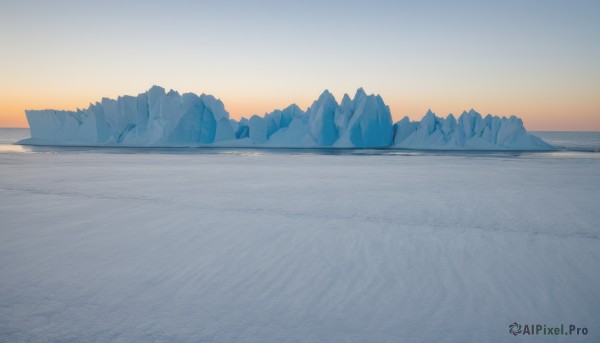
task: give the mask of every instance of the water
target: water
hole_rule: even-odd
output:
[[[21,152],[23,153],[32,151],[27,147],[13,144],[18,141],[30,137],[30,132],[28,128],[0,128],[0,153],[10,153]]]
[[[0,144],[4,145],[9,144],[13,144],[18,141],[30,137],[30,132],[28,128],[22,129],[24,128],[0,128]]]
[[[542,131],[538,132],[530,132],[533,134],[541,138],[550,144],[563,150],[572,151],[577,151],[600,152],[600,132],[583,132],[561,131]]]
[[[22,139],[30,137],[29,129],[0,128],[0,153],[25,153],[48,152],[91,152],[118,153],[188,153],[245,155],[276,154],[315,154],[338,155],[392,155],[411,156],[428,154],[439,155],[446,155],[451,154],[455,155],[518,156],[524,156],[540,158],[548,157],[557,158],[600,158],[600,132],[566,132],[544,131],[532,132],[560,150],[552,152],[505,152],[483,151],[420,151],[393,149],[277,149],[251,148],[128,148],[94,147],[23,146],[14,144]]]

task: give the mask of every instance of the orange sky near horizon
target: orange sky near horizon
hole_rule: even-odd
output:
[[[514,99],[510,102],[503,99],[482,99],[478,101],[464,97],[448,98],[440,97],[433,98],[416,94],[408,94],[394,98],[389,95],[381,94],[384,100],[390,107],[394,122],[408,115],[411,120],[419,120],[429,108],[439,116],[446,117],[450,112],[457,116],[464,110],[474,109],[484,115],[489,114],[503,116],[516,115],[522,118],[527,129],[534,131],[600,131],[600,103],[586,103],[582,101],[572,101],[586,99],[574,99],[572,94],[568,96],[568,102],[559,96],[538,99],[526,97]],[[10,96],[0,100],[0,127],[11,128],[26,128],[28,125],[24,110],[29,109],[41,109],[74,110],[78,108],[87,108],[91,102],[99,101],[103,97],[116,98],[119,94],[91,94],[91,92],[81,92],[77,94],[43,94],[39,95],[27,94],[9,94]],[[293,94],[270,98],[266,95],[249,94],[232,94],[222,95],[204,91],[221,99],[232,118],[249,117],[254,114],[263,115],[276,109],[282,109],[295,102],[304,110],[318,97],[320,93],[294,97]],[[340,101],[344,93],[332,91],[337,100]],[[144,90],[140,91],[121,95],[136,95]],[[374,90],[365,89],[369,93],[378,93]],[[352,98],[354,91],[347,91]]]

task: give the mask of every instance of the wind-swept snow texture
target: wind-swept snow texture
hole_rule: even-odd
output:
[[[437,117],[429,111],[421,122],[410,122],[407,117],[393,125],[390,110],[379,95],[367,95],[361,87],[352,100],[346,93],[340,105],[331,93],[325,91],[305,112],[294,104],[283,110],[276,110],[261,117],[257,115],[237,121],[230,118],[222,102],[209,95],[188,93],[180,94],[172,90],[167,93],[162,87],[155,86],[138,96],[123,96],[115,100],[105,98],[83,110],[71,111],[43,110],[27,110],[26,114],[31,130],[31,138],[19,142],[23,144],[44,145],[156,146],[307,147],[384,148],[475,150],[548,150],[553,148],[538,138],[527,133],[521,120],[515,117],[501,118],[489,115],[484,118],[473,110],[463,113],[458,121],[451,115],[444,119]]]
[[[520,157],[482,155],[368,156],[297,154],[140,154],[60,153],[0,154],[0,342],[336,342],[600,342],[600,184],[598,159],[538,158],[538,154]],[[508,326],[512,323],[550,325],[571,324],[589,328],[588,336],[511,336]]]

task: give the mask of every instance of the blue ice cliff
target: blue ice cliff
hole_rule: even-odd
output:
[[[27,110],[26,115],[31,129],[31,138],[23,140],[19,144],[50,145],[130,146],[203,146],[270,147],[395,148],[444,150],[548,150],[554,148],[525,130],[522,120],[514,116],[507,118],[488,115],[483,117],[474,110],[463,112],[457,120],[452,114],[443,119],[428,111],[420,122],[412,122],[406,117],[394,124],[389,108],[379,95],[369,95],[360,87],[352,99],[345,93],[340,104],[327,89],[305,112],[294,104],[282,110],[276,110],[262,117],[255,115],[248,119],[242,118],[238,121],[231,119],[222,102],[210,95],[189,93],[180,94],[173,90],[166,92],[162,87],[154,86],[147,91],[136,96],[121,96],[117,100],[105,98],[83,110],[70,111],[48,110]]]

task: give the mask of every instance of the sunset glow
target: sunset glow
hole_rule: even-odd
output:
[[[475,2],[411,4],[382,1],[367,4],[354,1],[321,3],[312,1],[300,3],[259,1],[251,4],[234,1],[206,4],[184,1],[171,3],[139,2],[64,2],[60,4],[22,1],[4,4],[0,16],[2,56],[0,86],[0,127],[27,127],[24,109],[69,109],[84,108],[103,97],[139,94],[155,84],[182,92],[208,93],[222,99],[232,118],[262,114],[295,103],[305,109],[325,89],[329,89],[339,102],[344,93],[353,94],[358,87],[382,96],[391,109],[395,121],[407,116],[416,121],[430,108],[439,115],[458,114],[472,107],[483,114],[520,115],[528,130],[600,130],[600,26],[597,20],[598,2],[546,2],[542,5],[512,1],[491,4]]]

